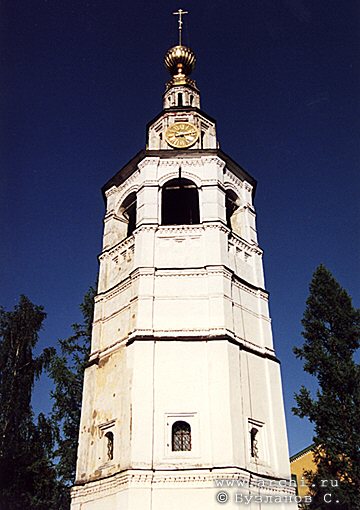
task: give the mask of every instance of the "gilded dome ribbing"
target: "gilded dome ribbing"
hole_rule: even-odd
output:
[[[179,75],[189,76],[194,69],[196,60],[195,54],[190,48],[181,45],[177,45],[169,49],[166,54],[164,58],[164,62],[165,66],[168,70],[172,76]]]

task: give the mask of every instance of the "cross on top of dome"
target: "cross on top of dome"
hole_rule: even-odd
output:
[[[173,13],[173,15],[178,15],[179,17],[178,21],[179,29],[179,46],[183,45],[182,44],[182,24],[183,26],[182,16],[189,13],[188,11],[184,11],[181,9],[179,9],[179,10]]]
[[[195,68],[196,58],[195,54],[192,49],[182,44],[182,31],[183,21],[182,16],[189,13],[181,9],[180,9],[172,14],[179,16],[178,22],[179,28],[179,44],[169,49],[164,58],[164,64],[173,78],[168,82],[167,87],[177,85],[186,84],[196,88],[195,82],[188,77]]]

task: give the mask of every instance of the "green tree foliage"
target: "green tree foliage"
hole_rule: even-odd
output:
[[[51,461],[51,450],[53,446],[53,435],[50,425],[44,416],[40,415],[35,425],[31,405],[31,399],[34,382],[48,365],[53,354],[53,349],[46,349],[37,357],[33,357],[33,351],[38,341],[39,333],[46,315],[42,307],[34,305],[27,297],[22,296],[13,311],[0,310],[0,502],[0,509],[13,510],[28,508],[34,510],[48,510],[57,508],[56,503],[58,499],[56,473]]]
[[[295,355],[304,361],[304,370],[318,379],[318,387],[316,397],[312,398],[310,391],[303,386],[295,396],[297,405],[292,412],[302,418],[307,417],[314,426],[314,458],[317,465],[317,473],[307,472],[308,482],[315,486],[310,489],[313,497],[312,509],[347,510],[359,508],[360,502],[360,365],[355,362],[354,355],[359,346],[360,332],[360,312],[352,306],[351,298],[324,266],[320,265],[314,273],[310,286],[310,291],[302,321],[304,342],[302,348],[294,348]],[[339,487],[331,487],[330,480],[338,480]],[[332,503],[326,504],[330,497],[324,495],[331,493]],[[321,480],[328,480],[327,485]]]
[[[57,471],[65,493],[69,498],[69,488],[74,482],[75,478],[76,460],[78,439],[82,397],[82,391],[84,371],[89,356],[94,307],[95,288],[91,287],[84,297],[83,302],[80,306],[83,317],[83,324],[73,324],[73,334],[69,338],[59,341],[61,354],[53,357],[50,368],[50,374],[54,382],[55,387],[52,393],[53,407],[51,416],[56,435],[57,447],[55,453],[58,457]]]

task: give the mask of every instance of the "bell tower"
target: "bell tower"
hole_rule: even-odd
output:
[[[264,286],[262,251],[258,244],[253,201],[256,187],[256,180],[219,148],[215,120],[200,109],[200,92],[190,75],[195,65],[195,53],[181,43],[182,11],[179,15],[179,43],[165,54],[165,65],[171,75],[163,97],[163,111],[147,125],[147,145],[103,186],[106,208],[90,359],[85,372],[76,479],[72,494],[71,510],[206,510],[218,508],[222,498],[228,498],[227,508],[238,508],[239,495],[290,498],[294,490],[287,485],[290,475],[279,362],[274,352],[268,306],[268,294]],[[234,488],[225,489],[225,496],[219,496],[221,481],[233,480]],[[278,501],[268,509],[295,509],[295,505]],[[251,509],[263,508],[254,498]]]

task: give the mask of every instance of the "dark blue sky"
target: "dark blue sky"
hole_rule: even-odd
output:
[[[292,454],[312,442],[311,427],[291,414],[294,391],[310,381],[293,355],[291,346],[301,344],[301,319],[312,273],[319,263],[324,263],[353,297],[355,305],[360,305],[359,256],[359,84],[360,2],[353,0],[266,0],[178,1],[50,0],[15,1],[3,0],[0,5],[2,58],[0,62],[1,154],[1,304],[10,309],[24,292],[37,304],[43,304],[48,314],[40,346],[54,345],[57,338],[69,335],[71,324],[81,318],[77,307],[97,273],[97,256],[101,248],[103,205],[100,187],[145,144],[145,126],[162,108],[161,100],[167,75],[162,62],[165,51],[177,41],[176,18],[170,14],[180,7],[190,10],[184,25],[184,42],[195,50],[198,60],[194,76],[201,91],[202,108],[217,121],[221,147],[258,180],[256,203],[260,244],[265,252],[265,271],[277,353],[281,360],[290,447]],[[35,391],[34,410],[49,410],[48,382],[45,378]]]

